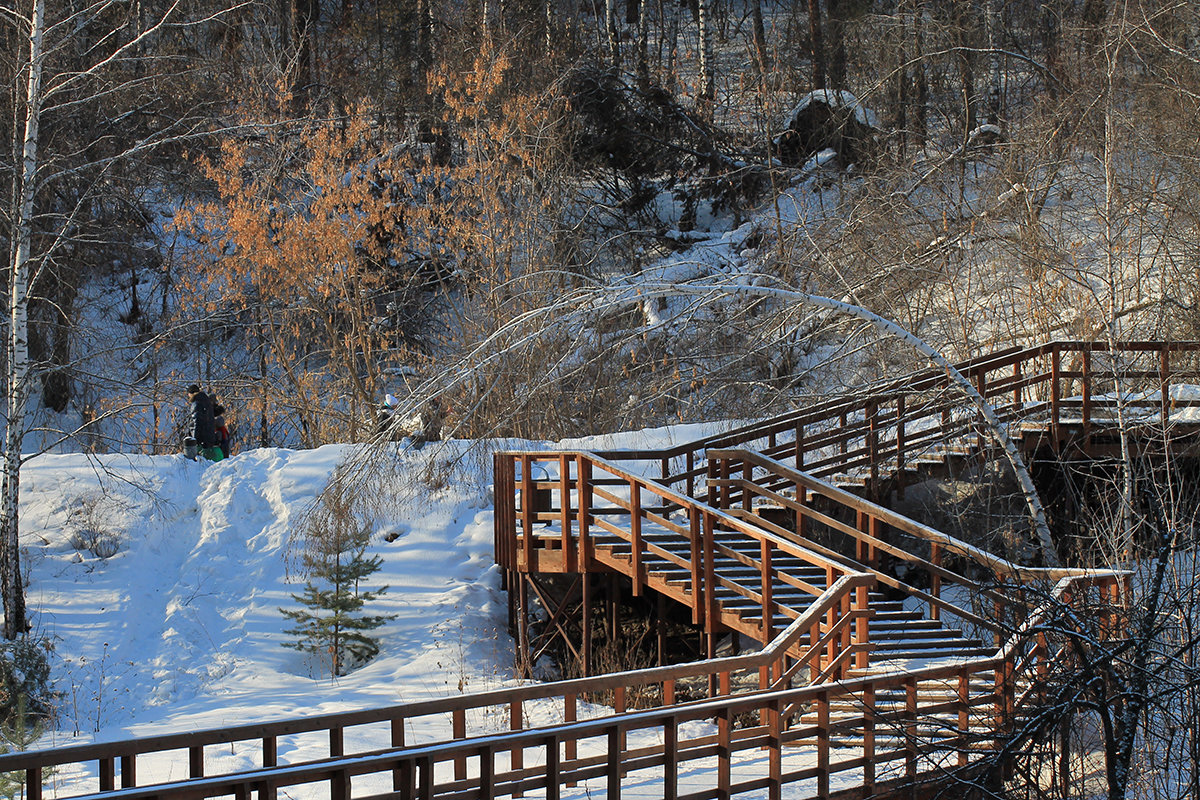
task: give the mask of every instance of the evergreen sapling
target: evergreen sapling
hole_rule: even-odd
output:
[[[282,645],[328,660],[332,677],[342,676],[373,658],[379,651],[378,640],[369,633],[395,617],[391,615],[374,615],[363,613],[364,606],[386,592],[387,586],[371,591],[360,590],[361,583],[381,568],[382,556],[365,557],[365,550],[369,542],[370,526],[361,524],[337,496],[324,499],[329,513],[317,526],[301,559],[308,576],[303,593],[291,596],[305,608],[292,610],[281,608],[281,613],[297,624],[284,632],[298,638]]]

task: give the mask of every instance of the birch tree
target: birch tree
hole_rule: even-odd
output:
[[[100,191],[118,164],[144,158],[165,142],[181,142],[200,133],[202,126],[196,118],[178,118],[162,122],[113,147],[113,124],[80,152],[97,154],[78,158],[72,153],[47,154],[41,151],[41,127],[48,114],[58,115],[61,128],[102,108],[112,121],[124,116],[117,104],[133,93],[152,93],[157,79],[154,46],[167,35],[215,21],[234,7],[225,7],[189,20],[180,20],[180,2],[172,2],[148,25],[139,9],[127,9],[119,0],[97,0],[80,8],[46,8],[46,0],[33,0],[27,11],[0,7],[0,24],[11,28],[25,50],[14,97],[20,125],[14,128],[13,152],[19,154],[6,210],[12,237],[7,268],[5,295],[8,327],[5,346],[4,401],[5,422],[4,449],[0,461],[0,588],[4,611],[3,636],[10,640],[29,630],[20,565],[19,530],[20,471],[25,436],[28,431],[27,407],[33,382],[40,372],[31,356],[29,311],[40,276],[73,239],[87,212],[86,201]],[[68,180],[81,181],[86,188],[67,208],[39,214],[39,198]],[[86,63],[72,63],[68,55],[74,43],[87,57]]]

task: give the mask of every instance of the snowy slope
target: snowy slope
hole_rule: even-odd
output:
[[[288,582],[288,541],[296,523],[340,461],[356,453],[350,446],[330,446],[310,451],[256,450],[213,465],[189,462],[178,456],[40,456],[25,468],[22,513],[31,576],[29,599],[37,632],[54,643],[54,679],[62,698],[54,744],[137,734],[380,705],[455,692],[484,686],[511,673],[511,649],[502,633],[504,607],[491,557],[491,513],[487,490],[479,475],[461,475],[444,491],[411,491],[412,503],[380,524],[371,549],[385,558],[372,584],[392,586],[374,608],[397,619],[381,630],[383,657],[334,683],[298,652],[281,647],[287,622],[278,610],[300,586]],[[120,536],[121,551],[104,561],[71,545],[77,531],[89,524]],[[429,448],[412,458],[420,463],[434,456]],[[401,534],[391,544],[383,540],[385,530]]]

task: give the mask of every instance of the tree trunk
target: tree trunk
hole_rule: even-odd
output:
[[[812,67],[812,75],[813,89],[825,89],[827,80],[826,63],[824,48],[820,0],[808,0],[810,39]]]
[[[639,89],[644,92],[649,90],[650,83],[648,61],[648,22],[647,18],[648,6],[647,0],[639,0],[639,4],[637,36],[636,71]]]
[[[847,58],[844,37],[845,17],[842,5],[842,0],[827,0],[829,48],[828,66],[829,88],[836,90],[843,90],[846,85],[846,70]]]
[[[306,110],[311,99],[311,93],[315,78],[315,49],[314,42],[317,22],[320,14],[320,0],[293,0],[293,11],[294,38],[297,48],[297,69],[293,87],[293,103],[298,113]]]
[[[1000,46],[1000,22],[998,12],[995,5],[995,0],[987,0],[985,21],[987,34],[987,45],[989,49],[989,81],[985,117],[987,122],[994,125],[999,125],[1002,108],[1001,65],[998,50]]]
[[[620,70],[621,60],[619,38],[619,32],[617,24],[617,17],[616,0],[605,0],[605,26],[611,65],[616,69]]]
[[[760,73],[764,81],[770,68],[770,62],[765,39],[765,30],[762,12],[761,0],[751,0],[753,42],[758,63]]]
[[[713,0],[699,0],[699,34],[700,38],[699,57],[700,84],[699,103],[703,116],[707,119],[711,119],[713,101],[715,97],[715,82],[713,72],[713,48],[712,44],[714,19]]]
[[[14,230],[16,241],[9,280],[10,335],[8,345],[7,395],[8,409],[3,460],[2,498],[0,502],[0,580],[5,615],[3,633],[6,639],[13,639],[27,631],[25,602],[19,556],[19,475],[30,373],[28,309],[31,278],[31,246],[41,104],[42,46],[44,19],[44,0],[34,0],[30,33],[30,57],[19,195]]]

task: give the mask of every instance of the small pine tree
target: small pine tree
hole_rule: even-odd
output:
[[[281,613],[297,624],[284,632],[297,637],[297,641],[283,642],[283,646],[329,659],[331,677],[341,676],[377,655],[379,651],[378,640],[368,634],[394,617],[361,613],[364,606],[386,592],[387,586],[371,591],[360,590],[361,582],[381,568],[382,557],[365,557],[371,527],[355,518],[349,503],[335,487],[330,487],[322,497],[323,512],[311,522],[308,547],[300,558],[308,576],[303,593],[291,596],[305,608],[293,610],[280,608]]]

